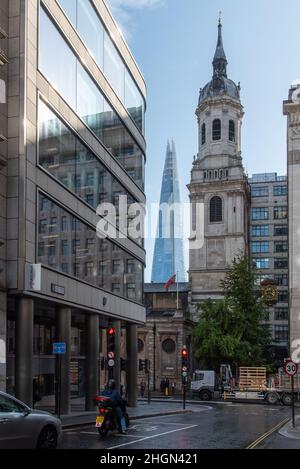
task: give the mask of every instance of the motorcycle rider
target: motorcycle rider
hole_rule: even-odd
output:
[[[117,416],[119,422],[121,426],[121,433],[124,434],[126,433],[126,422],[124,414],[125,412],[125,403],[120,394],[116,389],[116,382],[114,379],[110,379],[105,389],[102,394],[103,396],[108,397],[109,397],[112,403],[112,407],[114,410]]]

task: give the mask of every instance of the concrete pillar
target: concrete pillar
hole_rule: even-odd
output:
[[[121,371],[120,366],[120,362],[121,342],[121,321],[114,321],[113,326],[115,329],[115,364],[113,370],[113,378],[115,379],[116,383],[116,389],[120,392]]]
[[[60,415],[69,414],[71,410],[70,405],[70,369],[71,347],[71,309],[66,307],[57,307],[57,315],[56,319],[57,323],[57,342],[66,342],[66,354],[60,355],[57,356],[57,360],[60,360],[60,384],[59,388],[60,400]]]
[[[127,326],[126,336],[127,354],[127,399],[130,407],[136,407],[137,403],[137,349],[137,325],[131,324]]]
[[[86,335],[87,339],[86,350],[86,361],[85,374],[86,384],[85,403],[85,407],[86,411],[92,411],[95,409],[95,405],[93,401],[93,397],[97,395],[99,391],[99,375],[100,371],[99,366],[99,336],[100,332],[99,325],[99,316],[95,314],[88,314],[86,321]]]
[[[34,303],[33,299],[23,297],[19,300],[16,318],[16,349],[15,370],[16,392],[16,397],[31,407],[33,404],[33,334],[34,312]]]

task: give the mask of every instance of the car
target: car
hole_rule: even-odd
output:
[[[62,432],[61,421],[53,415],[47,412],[33,409],[28,406],[14,397],[4,392],[0,391],[0,449],[39,448],[55,449],[60,446],[62,439]]]

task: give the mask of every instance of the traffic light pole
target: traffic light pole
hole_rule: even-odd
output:
[[[148,377],[148,404],[152,403],[151,402],[151,398],[150,387],[150,371],[149,368],[147,373]]]
[[[183,408],[185,411],[186,407],[186,379],[187,378],[183,377]]]

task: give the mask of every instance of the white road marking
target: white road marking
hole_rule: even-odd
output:
[[[162,436],[180,431],[186,430],[197,427],[199,425],[190,425],[190,426],[183,428],[177,429],[162,433],[153,435],[135,440],[135,441],[124,443],[120,445],[118,445],[111,447],[106,448],[108,449],[114,449],[125,446],[131,445],[135,443],[140,442]]]

